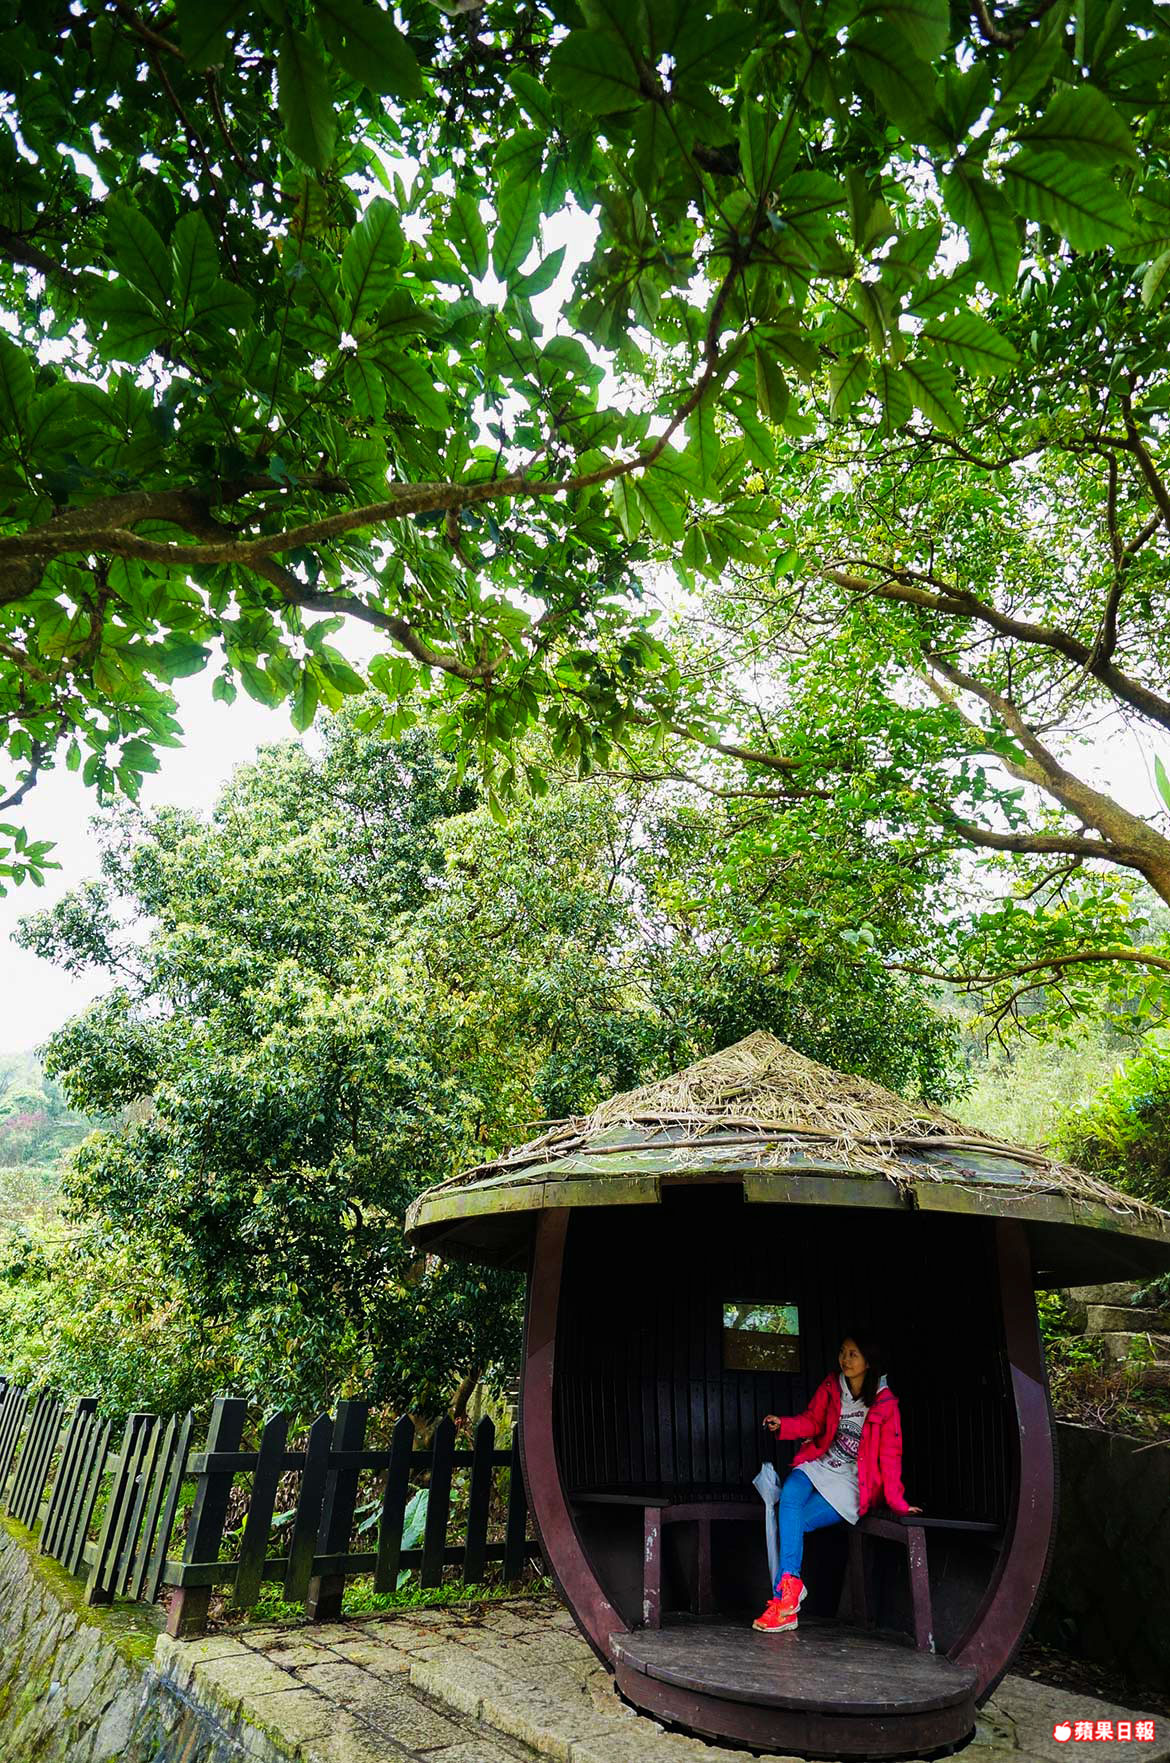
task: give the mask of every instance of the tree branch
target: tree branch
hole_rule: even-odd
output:
[[[941,972],[916,965],[893,962],[885,963],[890,969],[941,982],[982,990],[1011,979],[1083,965],[1118,962],[1141,965],[1156,971],[1170,972],[1170,957],[1145,949],[1123,948],[1082,951],[1059,955],[1009,968],[993,974]]]
[[[1107,653],[1095,654],[1094,649],[1064,630],[1012,617],[972,593],[950,585],[937,590],[921,586],[913,571],[894,570],[881,581],[870,581],[842,569],[827,568],[822,571],[823,578],[851,593],[886,599],[950,617],[972,618],[1000,634],[1027,644],[1044,647],[1066,656],[1106,686],[1116,697],[1162,727],[1170,730],[1170,703],[1114,666]],[[1168,496],[1167,517],[1170,521],[1170,500]]]

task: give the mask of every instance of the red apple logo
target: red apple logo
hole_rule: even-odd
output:
[[[1053,1739],[1059,1743],[1064,1743],[1070,1740],[1072,1733],[1072,1726],[1066,1719],[1053,1726]]]

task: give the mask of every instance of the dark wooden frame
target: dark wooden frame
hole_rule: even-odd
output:
[[[1003,1334],[1016,1427],[1009,1521],[994,1572],[977,1611],[946,1657],[975,1675],[972,1696],[943,1716],[915,1712],[906,1719],[892,1748],[868,1719],[851,1725],[838,1714],[826,1720],[812,1707],[799,1714],[745,1704],[658,1680],[628,1662],[630,1628],[603,1590],[579,1530],[558,1460],[554,1415],[557,1328],[570,1209],[546,1207],[537,1220],[530,1276],[521,1398],[524,1481],[549,1572],[593,1649],[614,1671],[623,1694],[646,1712],[714,1737],[779,1750],[820,1748],[820,1735],[831,1730],[837,1755],[887,1755],[956,1742],[970,1732],[972,1709],[988,1697],[1010,1664],[1042,1594],[1052,1553],[1056,1510],[1056,1472],[1053,1424],[1034,1296],[1030,1247],[1022,1221],[998,1218],[992,1221]],[[874,1517],[855,1541],[858,1562],[864,1534],[892,1538],[907,1547],[917,1647],[931,1651],[933,1639],[926,1566],[925,1525],[901,1526]],[[644,1626],[653,1627],[662,1620],[658,1563],[662,1524],[696,1516],[686,1506],[644,1502],[644,1541],[650,1568],[643,1595]],[[865,1621],[864,1587],[854,1568],[855,1616]],[[720,1514],[714,1505],[703,1516],[714,1522]]]

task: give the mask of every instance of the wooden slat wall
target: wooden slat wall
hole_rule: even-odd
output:
[[[901,1403],[907,1496],[937,1515],[1003,1521],[1010,1492],[1011,1444],[991,1228],[986,1220],[930,1215],[861,1215],[821,1208],[747,1206],[733,1189],[669,1192],[661,1206],[623,1209],[618,1230],[610,1213],[575,1213],[570,1227],[557,1354],[557,1435],[570,1488],[744,1490],[771,1449],[783,1470],[796,1447],[770,1444],[761,1424],[765,1412],[799,1413],[835,1361],[842,1332],[854,1321],[870,1321],[884,1334],[890,1351],[889,1380]],[[790,1374],[727,1372],[722,1368],[722,1304],[741,1299],[798,1304],[801,1324],[801,1368]]]

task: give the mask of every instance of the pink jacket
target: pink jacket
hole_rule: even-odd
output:
[[[895,1514],[909,1511],[901,1479],[902,1442],[899,1403],[890,1388],[880,1389],[863,1420],[858,1456],[859,1513],[863,1515],[883,1501]],[[804,1438],[810,1441],[794,1455],[792,1468],[825,1455],[835,1437],[840,1416],[841,1400],[839,1373],[832,1373],[818,1386],[806,1411],[799,1416],[781,1417],[777,1436],[782,1439]]]

